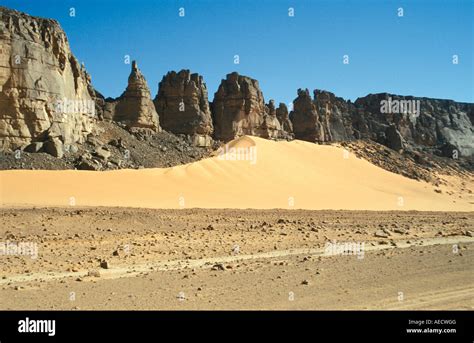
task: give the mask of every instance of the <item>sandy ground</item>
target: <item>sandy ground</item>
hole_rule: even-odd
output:
[[[123,206],[145,208],[244,208],[267,209],[277,208],[292,209],[400,210],[451,211],[472,211],[474,202],[474,180],[471,176],[461,180],[450,180],[450,186],[436,187],[428,183],[417,181],[389,172],[351,154],[347,155],[342,147],[314,144],[300,141],[278,142],[247,136],[229,143],[229,148],[241,149],[236,155],[229,151],[225,155],[209,158],[190,164],[170,168],[100,172],[80,171],[48,171],[28,170],[0,171],[0,199],[2,207],[65,206],[72,204],[79,206]],[[245,160],[231,160],[233,156]]]
[[[474,212],[416,212],[265,210],[207,210],[199,209],[165,210],[118,208],[38,208],[34,209],[0,209],[0,242],[35,242],[39,254],[35,260],[28,256],[0,256],[2,267],[0,273],[0,309],[277,309],[474,309],[474,238],[465,233],[474,230]],[[356,254],[346,246],[346,253],[328,249],[327,242],[359,244],[362,253]]]

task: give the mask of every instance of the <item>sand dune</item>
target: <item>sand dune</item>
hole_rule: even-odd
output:
[[[75,206],[118,206],[160,208],[267,208],[380,210],[473,211],[472,198],[459,198],[457,194],[436,193],[430,184],[409,179],[382,169],[352,155],[344,159],[344,150],[339,147],[314,144],[300,141],[278,142],[247,136],[229,143],[227,153],[186,165],[162,169],[125,170],[101,172],[85,171],[49,171],[27,170],[0,171],[1,207],[26,206],[70,206],[72,197]],[[232,148],[238,150],[239,154],[232,154]],[[468,180],[468,187],[472,188],[472,180]],[[232,160],[233,156],[242,160]]]

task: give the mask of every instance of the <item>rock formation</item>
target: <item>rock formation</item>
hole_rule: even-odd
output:
[[[217,92],[216,91],[212,105],[215,133],[216,140],[228,141],[243,135],[256,135],[263,122],[263,117],[265,113],[265,108],[263,95],[259,87],[258,81],[245,76],[242,76],[235,72],[227,75],[226,79],[222,80]]]
[[[276,111],[273,100],[269,105],[265,105],[263,95],[259,87],[258,81],[248,77],[239,75],[236,71],[227,75],[225,80],[222,80],[212,104],[212,110],[216,139],[224,141],[228,141],[243,135],[251,135],[273,139],[288,138],[288,133],[283,130],[279,121],[276,115]]]
[[[57,157],[62,156],[64,147],[83,142],[92,129],[95,118],[95,92],[91,85],[90,77],[71,52],[67,38],[57,21],[35,17],[2,7],[0,8],[0,150],[9,150],[26,147],[33,142],[29,150],[40,151],[44,149]],[[44,148],[42,142],[48,142]]]
[[[128,79],[128,84],[126,89],[120,97],[112,101],[108,100],[105,109],[104,117],[124,124],[130,129],[148,129],[157,132],[161,130],[159,122],[159,118],[154,105],[151,99],[150,91],[147,83],[144,77],[138,67],[136,61],[132,61],[132,69]]]
[[[160,117],[160,121],[163,129],[175,134],[180,134],[189,135],[196,146],[210,146],[212,142],[211,136],[213,132],[213,127],[206,86],[201,76],[195,73],[191,74],[189,70],[182,70],[177,73],[174,71],[168,72],[163,78],[159,85],[158,93],[154,100],[154,104]]]
[[[351,115],[353,111],[353,105],[349,102],[347,102],[343,99],[335,96],[333,93],[322,90],[314,90],[314,103],[316,106],[317,111],[320,116],[320,120],[323,124],[323,125],[327,141],[340,141],[349,140],[353,138]]]
[[[270,100],[269,104],[265,105],[265,112],[263,116],[261,125],[256,130],[256,135],[263,138],[272,139],[277,139],[283,137],[283,132],[281,128],[281,125],[276,116],[276,111],[274,103],[274,100]]]
[[[325,123],[321,122],[317,108],[311,97],[308,89],[303,90],[298,88],[297,94],[298,94],[297,98],[293,101],[293,110],[290,114],[290,119],[293,125],[293,131],[296,139],[304,140],[312,142],[324,142],[329,140],[327,129],[324,125]]]
[[[462,156],[474,156],[474,104],[460,103],[449,100],[444,100],[394,95],[385,93],[369,95],[358,99],[353,103],[338,97],[328,91],[315,90],[313,100],[307,90],[298,90],[298,96],[294,101],[294,109],[290,115],[296,139],[300,139],[315,142],[344,141],[356,139],[370,139],[398,151],[404,149],[419,150],[451,157],[455,151]]]
[[[289,118],[288,108],[287,108],[286,104],[282,103],[280,103],[278,108],[276,110],[276,115],[281,125],[282,130],[286,133],[289,139],[290,139],[294,138],[293,131],[293,127],[292,123]]]
[[[290,114],[283,103],[276,109],[273,99],[266,105],[257,80],[233,72],[225,77],[215,94],[213,103],[209,105],[207,90],[201,76],[183,70],[166,74],[160,84],[156,99],[152,101],[146,80],[134,61],[126,90],[118,99],[106,99],[93,88],[90,77],[71,52],[66,35],[56,21],[34,17],[0,6],[0,151],[23,149],[27,152],[45,152],[60,158],[66,154],[70,157],[86,144],[94,147],[93,155],[108,165],[110,152],[104,144],[91,144],[103,125],[124,126],[134,133],[134,139],[145,140],[160,131],[160,114],[163,127],[172,134],[162,131],[161,135],[187,135],[197,149],[211,146],[212,137],[226,142],[242,135],[253,135],[271,139],[299,139],[315,142],[345,141],[357,139],[369,139],[385,145],[396,151],[404,151],[413,155],[417,151],[449,157],[474,157],[474,104],[445,100],[394,95],[385,93],[373,94],[357,99],[353,104],[326,91],[315,90],[312,97],[308,90],[299,89]],[[104,119],[122,123],[122,125],[100,121]]]
[[[422,149],[432,153],[442,154],[451,158],[454,150],[461,156],[474,156],[474,104],[468,103],[461,103],[450,100],[445,100],[394,95],[385,93],[380,94],[371,94],[365,97],[357,99],[354,104],[357,110],[353,118],[353,126],[358,138],[368,138],[379,141],[383,144],[397,138],[392,129],[389,137],[386,133],[387,128],[392,124],[408,146],[415,149]]]

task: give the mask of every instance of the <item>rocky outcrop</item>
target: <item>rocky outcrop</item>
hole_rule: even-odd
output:
[[[294,109],[290,114],[294,132],[295,138],[315,142],[346,141],[357,139],[370,139],[398,151],[405,149],[418,150],[450,157],[456,152],[461,156],[474,156],[474,126],[473,122],[474,104],[460,103],[449,100],[444,100],[394,95],[385,93],[369,95],[358,99],[353,103],[340,98],[329,92],[318,90],[314,90],[314,99],[311,98],[309,91],[299,89],[297,97],[294,101]]]
[[[286,104],[282,103],[280,103],[278,108],[277,108],[275,112],[277,118],[281,125],[282,130],[286,133],[287,137],[290,139],[294,138],[293,130],[293,126],[291,121],[289,118],[289,113]]]
[[[403,138],[400,133],[395,126],[395,125],[391,124],[386,128],[385,133],[385,140],[384,145],[385,145],[393,150],[398,151],[402,150],[405,147]]]
[[[261,125],[257,128],[256,133],[259,137],[270,139],[278,139],[283,137],[284,133],[282,130],[281,125],[276,116],[276,109],[274,104],[274,100],[270,100],[270,101],[265,107],[265,112],[263,116],[263,120]]]
[[[136,61],[132,61],[132,69],[128,79],[128,84],[126,89],[120,97],[114,100],[108,99],[105,105],[104,117],[124,124],[128,129],[146,129],[158,132],[161,130],[159,122],[159,118],[154,105],[151,99],[150,91],[147,83],[144,77],[138,67]]]
[[[64,147],[83,142],[92,129],[96,117],[94,100],[97,95],[91,84],[90,77],[71,52],[67,38],[57,21],[39,18],[5,8],[0,6],[0,150],[10,150],[25,147],[34,143],[28,150],[52,152],[56,156],[61,157]],[[47,143],[43,148],[43,141]]]
[[[325,123],[321,121],[320,115],[314,102],[311,97],[308,89],[298,89],[298,96],[293,102],[293,110],[290,114],[290,119],[293,125],[293,131],[296,139],[298,139],[313,142],[324,142],[329,140],[327,127],[324,126]]]
[[[259,87],[258,81],[245,76],[242,76],[235,72],[227,75],[226,79],[222,80],[217,92],[215,94],[212,106],[215,134],[216,139],[224,141],[228,141],[243,135],[259,135],[262,129],[261,127],[264,121],[265,107],[263,95]]]
[[[285,139],[289,140],[293,139],[292,128],[291,123],[288,117],[288,111],[286,111],[286,120],[285,118],[285,114],[281,113],[282,121],[278,118],[274,100],[270,100],[265,109],[265,114],[263,118],[263,122],[261,128],[257,134],[261,137],[269,139]],[[290,123],[290,125],[287,124]]]
[[[351,103],[339,97],[336,97],[333,93],[322,90],[314,90],[314,103],[324,129],[325,134],[327,141],[344,141],[353,139],[352,124],[351,118],[354,107]]]
[[[353,111],[353,105],[341,98],[336,97],[334,94],[326,91],[316,90],[313,93],[315,98],[311,98],[309,90],[304,90],[298,89],[298,96],[294,101],[293,105],[294,109],[290,115],[292,119],[294,133],[296,138],[313,142],[324,142],[349,140],[353,139],[351,116]]]
[[[385,93],[368,95],[355,101],[356,111],[353,116],[353,127],[358,138],[369,138],[384,144],[392,139],[387,134],[387,128],[392,125],[403,139],[405,145],[413,149],[422,149],[432,153],[442,154],[451,157],[455,149],[460,156],[474,156],[474,124],[473,120],[474,104],[456,102],[451,100],[445,100],[394,95]],[[389,133],[394,134],[393,129],[390,129]]]
[[[155,106],[159,115],[162,128],[171,133],[189,135],[196,146],[210,146],[212,142],[211,136],[213,132],[213,127],[208,97],[207,89],[202,77],[195,73],[191,74],[189,70],[182,70],[179,72],[171,71],[165,75],[159,85],[158,93],[154,100]]]

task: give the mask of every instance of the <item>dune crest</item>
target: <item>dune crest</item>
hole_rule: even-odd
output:
[[[1,207],[27,206],[112,206],[158,208],[247,208],[268,209],[272,208],[299,209],[395,210],[460,211],[472,211],[472,200],[464,196],[459,199],[458,194],[436,193],[432,185],[389,172],[351,154],[347,155],[344,149],[336,146],[320,145],[301,141],[277,142],[255,137],[245,136],[228,143],[226,153],[218,152],[213,157],[189,164],[162,169],[124,170],[102,172],[70,170],[58,171],[21,170],[0,171]],[[251,148],[255,151],[248,156],[239,155],[229,159],[229,153],[237,154],[248,153]],[[472,188],[473,179],[467,180],[468,188]]]

